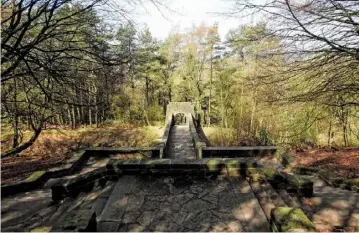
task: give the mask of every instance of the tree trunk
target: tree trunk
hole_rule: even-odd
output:
[[[328,147],[332,146],[331,145],[331,141],[332,129],[332,121],[330,118],[328,133]]]
[[[13,155],[17,154],[31,146],[36,140],[40,134],[42,129],[42,127],[41,127],[38,129],[34,130],[34,133],[30,139],[25,143],[20,146],[17,147],[11,150],[3,155],[1,155],[1,158],[4,158]]]
[[[94,96],[95,112],[95,122],[97,128],[99,124],[98,119],[98,112],[97,97],[97,90],[95,86],[94,91],[95,91]]]
[[[72,119],[73,126],[72,124],[72,129],[75,129],[76,127],[76,119],[75,110],[75,106],[73,106],[72,109],[72,117],[73,121]]]
[[[19,118],[17,110],[17,82],[15,77],[14,82],[14,118],[13,129],[14,133],[13,138],[13,144],[12,148],[16,148],[18,146],[19,142]]]
[[[68,110],[67,108],[68,112],[68,116],[69,122],[67,122],[71,125],[71,129],[73,124],[72,122],[71,109],[70,105],[68,105]]]
[[[14,134],[13,139],[13,143],[12,148],[16,148],[19,144],[19,117],[18,118],[17,113],[15,113],[13,127]]]
[[[90,107],[91,103],[91,94],[89,90],[88,99],[88,120],[90,127],[92,124],[92,120],[91,109],[91,105]]]
[[[208,126],[210,126],[211,122],[211,101],[212,89],[212,85],[213,69],[213,45],[211,49],[210,64],[210,86],[209,95],[208,112]],[[223,122],[222,120],[222,124],[223,126]]]
[[[256,108],[256,101],[254,101],[252,108],[251,116],[250,129],[250,133],[254,133],[254,120]]]

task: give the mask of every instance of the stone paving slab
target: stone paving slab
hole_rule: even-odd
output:
[[[269,231],[269,224],[258,202],[246,181],[241,179],[218,177],[210,179],[204,178],[162,176],[158,177],[143,176],[122,176],[118,181],[99,219],[98,226],[98,231],[212,231]]]
[[[346,231],[359,231],[359,194],[353,191],[345,190],[329,186],[316,179],[314,189],[314,197],[301,199],[303,209],[312,222],[314,223],[319,231],[333,231],[336,229],[343,229]]]

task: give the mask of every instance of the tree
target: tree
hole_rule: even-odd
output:
[[[108,80],[104,74],[107,67],[122,63],[125,58],[120,54],[115,54],[109,49],[108,42],[103,39],[106,35],[106,31],[100,29],[103,25],[94,9],[101,1],[55,1],[49,0],[43,1],[34,0],[30,1],[4,1],[2,7],[9,10],[2,20],[2,77],[1,82],[2,90],[2,118],[11,123],[14,132],[13,141],[13,149],[4,153],[4,157],[16,154],[32,145],[48,122],[52,123],[71,124],[72,128],[82,123],[91,123],[92,108],[95,108],[95,119],[96,123],[105,119],[108,98],[104,90],[108,90]],[[33,131],[32,137],[27,142],[22,142],[21,127],[23,122],[27,123],[29,129]],[[88,114],[85,113],[84,108],[89,108]]]
[[[273,64],[275,68],[270,69],[258,76],[258,85],[270,86],[275,85],[281,87],[275,94],[269,95],[268,102],[283,104],[294,104],[301,103],[318,105],[323,111],[321,115],[325,115],[325,119],[331,119],[333,110],[344,114],[334,114],[342,125],[343,143],[348,146],[348,129],[356,121],[359,102],[359,83],[357,78],[359,70],[359,52],[358,48],[359,38],[358,28],[359,22],[357,16],[359,12],[358,4],[354,1],[338,1],[330,0],[308,1],[274,0],[268,1],[264,4],[256,1],[245,1],[237,0],[233,11],[227,13],[235,17],[251,14],[269,18],[267,37],[274,37],[279,39],[280,46],[272,50],[273,54],[283,55],[286,61]]]

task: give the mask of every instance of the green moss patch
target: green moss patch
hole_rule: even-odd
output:
[[[278,176],[278,172],[272,169],[264,168],[263,168],[260,170],[263,175],[268,178],[274,178],[277,174]]]
[[[50,232],[51,228],[52,227],[45,226],[41,226],[39,227],[34,228],[29,232]]]
[[[238,160],[232,159],[234,160],[230,160],[226,161],[226,164],[227,168],[239,168],[240,166],[240,161]]]
[[[352,186],[358,186],[359,188],[359,179],[349,179],[351,180],[346,180],[345,183]]]
[[[36,180],[40,177],[46,173],[46,171],[44,170],[39,170],[41,171],[37,171],[31,174],[25,181],[27,182],[31,182]]]
[[[296,231],[307,232],[312,232],[316,231],[314,224],[313,224],[303,212],[300,208],[281,207],[277,207],[272,210],[271,214],[271,218],[272,224],[274,223],[278,230],[282,232],[292,232]]]
[[[207,166],[210,171],[214,171],[218,169],[220,164],[221,164],[221,160],[219,159],[212,159],[207,162]]]

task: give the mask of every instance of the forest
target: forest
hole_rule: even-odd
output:
[[[2,158],[15,156],[30,148],[47,129],[67,129],[75,131],[85,127],[99,128],[111,125],[136,125],[140,127],[163,125],[166,107],[169,102],[184,101],[194,102],[205,130],[213,132],[217,145],[279,145],[294,147],[304,144],[318,146],[351,147],[359,145],[359,4],[355,1],[341,1],[329,0],[307,1],[273,0],[262,4],[257,1],[234,1],[232,11],[217,13],[227,17],[243,17],[254,12],[263,15],[255,23],[239,24],[228,32],[225,38],[219,36],[219,24],[199,24],[182,31],[173,30],[164,40],[154,37],[148,27],[138,25],[126,18],[127,12],[111,1],[95,0],[78,1],[36,0],[2,0],[1,13],[1,97]],[[160,11],[167,11],[162,1],[152,0],[152,4]],[[118,20],[114,23],[108,17],[114,17]]]

